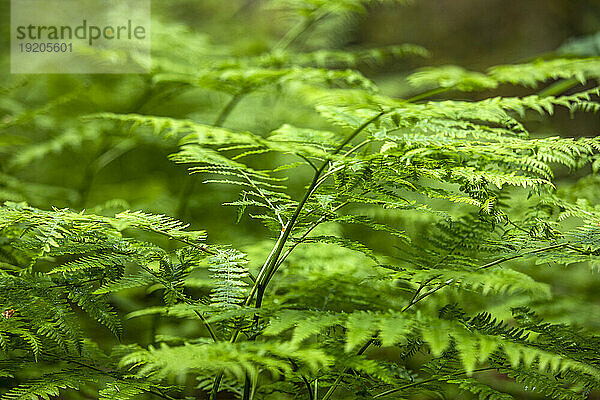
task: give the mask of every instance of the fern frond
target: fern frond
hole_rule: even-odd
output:
[[[236,379],[243,380],[246,375],[256,376],[259,368],[263,369],[276,376],[293,374],[293,370],[289,360],[313,370],[331,363],[330,357],[320,350],[307,348],[299,349],[290,344],[272,342],[268,343],[258,343],[246,342],[234,344],[225,342],[169,347],[163,344],[160,348],[150,348],[146,350],[135,352],[125,356],[121,362],[122,367],[133,365],[141,367],[136,373],[140,376],[144,376],[151,372],[163,375],[179,376],[195,371],[207,375],[216,369],[223,370]]]
[[[247,283],[242,280],[248,276],[248,272],[246,265],[245,254],[231,249],[218,250],[220,251],[209,259],[209,269],[212,273],[211,277],[215,280],[215,285],[211,294],[211,301],[213,306],[225,309],[239,307],[245,300]]]

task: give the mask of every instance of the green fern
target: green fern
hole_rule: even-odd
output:
[[[597,205],[600,140],[597,137],[565,137],[550,122],[562,112],[573,117],[600,111],[597,35],[562,46],[554,54],[476,72],[451,64],[393,75],[395,90],[373,78],[372,70],[407,57],[430,57],[428,50],[412,44],[355,49],[325,40],[358,15],[406,1],[337,0],[273,0],[260,5],[247,2],[263,19],[284,17],[292,24],[277,36],[279,24],[262,33],[254,44],[232,27],[229,37],[212,40],[166,18],[153,21],[154,64],[149,77],[13,79],[0,92],[0,385],[1,399],[75,398],[73,392],[102,399],[446,398],[508,400],[522,397],[523,389],[555,400],[585,400],[600,390],[597,290],[587,274],[600,266],[600,212]],[[64,94],[44,94],[53,79],[70,88]],[[158,16],[176,14],[173,3],[156,4]],[[215,203],[236,207],[236,213],[216,210]]]

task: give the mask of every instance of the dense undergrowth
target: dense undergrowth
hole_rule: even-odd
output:
[[[153,26],[153,72],[147,76],[9,76],[0,87],[1,172],[0,245],[0,386],[3,400],[48,398],[163,399],[209,398],[284,399],[385,398],[389,399],[472,398],[499,400],[515,398],[588,399],[600,388],[600,325],[596,270],[600,262],[599,138],[553,131],[552,114],[569,111],[575,119],[598,112],[600,65],[596,36],[577,40],[530,62],[494,66],[480,73],[449,65],[396,74],[402,92],[395,96],[359,71],[388,63],[402,66],[431,57],[427,50],[411,44],[356,50],[326,41],[342,33],[350,20],[376,6],[392,7],[401,1],[272,0],[251,15],[281,23],[255,32],[256,19],[229,26],[226,36],[215,27],[227,21],[229,8],[214,2],[214,24],[199,34],[169,15],[181,5],[165,2],[155,7]]]

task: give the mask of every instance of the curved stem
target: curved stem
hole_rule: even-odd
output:
[[[252,179],[250,179],[243,169],[239,168],[238,171],[248,182],[257,192],[262,199],[266,202],[276,216],[278,221],[283,228],[285,225],[281,216],[279,210],[269,199],[263,192],[256,184]]]
[[[401,313],[405,312],[411,306],[419,300],[415,300],[422,289],[436,277],[434,277],[422,283],[421,284],[407,305],[401,309]],[[361,349],[357,355],[361,355],[373,342],[375,338],[371,338]],[[337,386],[341,382],[342,374],[340,374],[334,383],[334,384],[330,389],[332,395]],[[455,247],[444,257],[439,261],[436,265],[440,263],[444,260],[454,251],[456,247]],[[325,396],[323,399],[324,400],[328,399]]]
[[[314,400],[314,396],[312,390],[311,385],[307,378],[303,375],[301,375],[301,378],[306,386],[309,397],[309,400]],[[288,358],[289,361],[292,367],[294,372],[298,371],[299,369],[298,365],[290,358]]]
[[[250,376],[247,374],[246,373],[243,391],[242,400],[250,400],[251,398],[251,389],[252,385]]]
[[[279,42],[275,45],[274,50],[284,51],[287,48],[314,25],[320,18],[312,15],[302,19],[300,22],[286,33]]]
[[[449,91],[453,88],[452,87],[448,88],[449,87],[442,87],[434,89],[433,89],[423,93],[414,96],[404,101],[409,102],[414,102],[422,100],[433,96],[439,94],[444,93]]]
[[[319,225],[324,222],[327,218],[327,216],[323,216],[310,226],[299,239],[292,244],[280,258],[275,266],[271,275],[274,274],[281,265],[298,245],[302,243],[305,238]],[[350,203],[348,200],[333,209],[332,212],[335,212],[342,208]]]
[[[344,157],[345,157],[356,151],[365,145],[371,142],[371,139],[365,139],[365,140],[348,150],[345,154],[344,152]]]
[[[567,243],[561,243],[559,244],[551,245],[546,247],[533,250],[524,253],[502,258],[483,265],[475,269],[475,271],[479,271],[483,269],[486,269],[504,262],[523,257],[527,255],[535,254],[541,252],[554,249],[563,247],[567,247],[573,249],[577,251],[577,249],[573,248]],[[450,279],[445,282],[441,283],[434,288],[426,292],[410,301],[403,309],[404,311],[425,298],[443,288],[449,285],[455,281],[455,279]]]
[[[260,308],[264,291],[273,275],[271,271],[275,267],[283,249],[299,217],[302,210],[319,182],[319,179],[329,163],[329,159],[324,161],[321,167],[315,173],[311,182],[302,199],[298,204],[291,218],[287,223],[283,232],[274,249],[275,250],[267,266],[266,277],[263,282],[259,284],[256,304],[256,308]],[[381,111],[358,127],[347,137],[345,141],[336,148],[332,155],[336,155],[349,143],[368,126],[386,113],[386,111]]]
[[[196,180],[194,176],[186,176],[180,193],[177,205],[175,210],[174,217],[180,220],[185,219],[188,206],[190,198],[195,189],[196,184]]]
[[[85,363],[81,361],[62,356],[60,357],[50,353],[43,352],[45,355],[65,361],[69,363],[75,364],[88,369],[101,373],[101,374],[109,376],[114,379],[121,379],[121,374],[117,371],[105,370],[101,368]],[[144,391],[148,393],[167,400],[177,400],[169,395],[163,393],[159,390],[151,389],[153,388],[147,389],[142,387],[138,387],[139,389]]]

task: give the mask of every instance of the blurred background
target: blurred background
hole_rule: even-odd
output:
[[[84,117],[102,112],[149,114],[188,119],[211,125],[230,98],[230,94],[210,88],[155,84],[151,75],[12,75],[9,71],[10,1],[0,2],[0,46],[3,50],[0,56],[0,201],[26,202],[39,208],[66,207],[108,214],[125,209],[162,213],[177,217],[207,231],[211,243],[233,243],[252,254],[260,254],[251,264],[262,261],[263,241],[270,237],[266,228],[247,217],[238,222],[235,208],[220,205],[236,199],[238,189],[222,186],[201,185],[201,177],[188,178],[185,168],[169,161],[167,156],[177,150],[177,136],[161,137],[147,128],[134,132],[126,125]],[[299,52],[321,49],[361,49],[408,43],[422,46],[431,53],[429,57],[415,55],[356,66],[364,75],[376,82],[384,94],[402,98],[416,94],[405,78],[419,68],[452,64],[482,72],[493,65],[517,63],[561,53],[583,56],[600,55],[600,0],[416,0],[405,5],[383,3],[369,6],[366,13],[333,18],[302,37],[293,47]],[[296,21],[267,1],[251,0],[156,1],[152,5],[153,74],[213,67],[229,59],[262,56],[278,42]],[[288,91],[274,88],[249,94],[237,105],[223,126],[266,135],[286,123],[310,127],[327,127],[327,123],[311,112],[310,106],[292,97]],[[551,283],[559,298],[546,315],[550,319],[585,323],[589,327],[600,328],[600,305],[593,302],[600,287],[598,274],[591,279],[588,266],[570,268],[568,280],[537,266],[532,271],[536,278]],[[559,111],[550,118],[529,115],[523,123],[537,135],[594,136],[600,132],[599,115]],[[155,319],[135,320],[125,326],[124,341],[150,343],[161,328]],[[577,187],[577,195],[596,204],[600,198],[600,182],[596,180],[576,184],[577,173],[562,170],[556,178]],[[158,296],[141,291],[112,299],[124,313],[161,301]],[[526,95],[532,90],[510,86],[489,92],[444,94],[435,98],[478,99],[493,95]],[[590,299],[589,307],[569,316],[561,315],[561,293],[566,298],[576,293],[579,300]],[[361,236],[361,231],[347,231],[370,246],[385,253],[393,245],[378,236]],[[309,171],[294,177],[292,192],[299,193],[309,178]],[[108,344],[115,342],[106,331],[93,327],[97,341]],[[388,215],[383,218],[399,218],[399,223],[418,235],[420,227],[401,217]],[[196,325],[183,323],[176,328],[193,332]],[[520,394],[521,398],[540,398],[532,394]],[[274,158],[270,162],[275,166],[282,160]],[[190,178],[199,181],[190,186]]]

